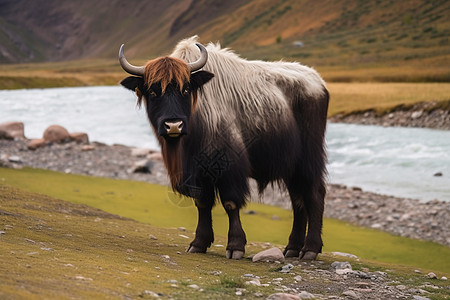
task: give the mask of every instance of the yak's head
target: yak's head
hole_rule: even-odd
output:
[[[170,57],[161,57],[150,61],[144,66],[133,66],[125,58],[122,45],[119,52],[119,60],[121,65],[124,70],[134,76],[127,77],[121,81],[121,85],[131,90],[135,91],[138,97],[138,104],[141,105],[143,101],[147,111],[148,117],[157,135],[169,143],[176,143],[183,135],[188,134],[190,117],[195,109],[197,98],[197,93],[200,87],[210,80],[214,75],[206,71],[199,71],[206,63],[208,55],[207,51],[203,45],[197,43],[201,53],[201,57],[195,62],[191,63],[187,63],[179,59]]]

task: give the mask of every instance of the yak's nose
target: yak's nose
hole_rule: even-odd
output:
[[[182,132],[183,125],[183,121],[179,120],[181,121],[168,121],[164,122],[166,130],[167,130],[167,135],[177,137],[175,136],[179,136]]]

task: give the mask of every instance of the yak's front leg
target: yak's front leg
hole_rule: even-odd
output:
[[[239,209],[236,204],[232,201],[221,201],[227,213],[229,219],[229,223],[228,240],[226,251],[226,257],[230,259],[240,259],[244,256],[245,250],[246,240],[246,236],[241,224],[239,212]]]
[[[212,206],[203,206],[196,201],[196,204],[198,212],[198,223],[196,231],[195,238],[191,243],[186,252],[193,253],[206,253],[207,250],[214,241],[214,235],[212,225],[212,219],[211,212]]]

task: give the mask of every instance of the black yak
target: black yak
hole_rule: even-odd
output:
[[[245,252],[246,236],[242,228],[239,213],[249,195],[249,178],[255,178],[261,194],[269,183],[278,183],[286,187],[291,200],[293,211],[293,224],[288,244],[284,251],[285,257],[299,257],[303,259],[315,259],[323,245],[321,235],[326,187],[326,154],[324,142],[329,95],[324,82],[316,71],[299,63],[252,61],[243,59],[228,49],[222,49],[218,44],[200,45],[196,36],[180,41],[170,56],[157,58],[148,62],[145,66],[136,66],[129,64],[123,53],[123,44],[118,55],[122,68],[133,76],[126,78],[120,83],[125,87],[136,92],[139,104],[144,103],[149,120],[160,143],[163,157],[173,190],[193,198],[198,211],[198,222],[195,238],[186,251],[193,253],[204,253],[214,240],[211,210],[219,198],[229,217],[229,227],[226,257],[236,259],[242,258]]]

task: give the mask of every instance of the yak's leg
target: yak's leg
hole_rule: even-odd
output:
[[[310,187],[306,189],[305,197],[307,197],[307,200],[305,200],[305,206],[308,217],[308,230],[304,245],[300,253],[299,258],[307,260],[312,260],[316,259],[318,253],[321,253],[323,244],[321,236],[323,223],[324,201],[326,190],[325,186],[322,184],[308,186]]]
[[[324,203],[325,189],[323,185],[310,183],[311,181],[301,177],[296,173],[288,184],[288,188],[292,204],[294,217],[292,230],[289,238],[289,242],[285,249],[284,253],[286,257],[299,257],[306,260],[314,260],[321,251],[323,245],[321,235],[323,219]],[[308,232],[305,239],[306,228],[308,228]]]
[[[213,190],[208,190],[208,192],[204,191],[203,195],[200,199],[196,199],[195,202],[198,212],[198,222],[195,237],[186,252],[193,253],[206,253],[207,250],[214,241],[214,236],[212,224],[212,218],[211,211],[214,204],[214,194]]]
[[[226,251],[226,257],[230,259],[240,259],[244,256],[245,250],[246,240],[246,236],[244,231],[240,220],[239,209],[233,201],[221,201],[227,213],[229,219],[229,223],[228,240]]]
[[[221,202],[227,213],[229,220],[228,243],[227,242],[226,254],[227,258],[234,259],[241,259],[245,254],[246,236],[241,224],[239,212],[240,208],[245,205],[245,198],[248,194],[248,183],[243,175],[239,176],[239,172],[234,169],[235,173],[231,172],[226,176],[222,177],[218,185]],[[237,164],[232,166],[238,166]]]
[[[292,204],[293,212],[293,224],[288,244],[285,249],[284,252],[285,257],[299,257],[300,252],[304,245],[306,232],[307,216],[305,207],[301,198],[291,192],[290,195]]]
[[[211,211],[212,207],[201,207],[197,205],[198,213],[198,223],[195,235],[195,239],[191,242],[187,252],[192,253],[205,253],[210,246],[214,240],[214,235],[212,225],[212,220]]]

